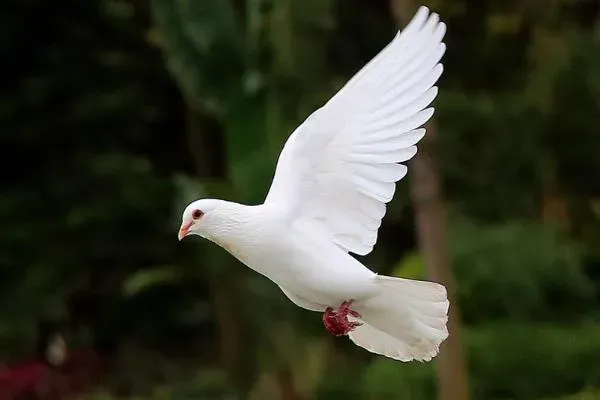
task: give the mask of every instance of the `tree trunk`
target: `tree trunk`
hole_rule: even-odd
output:
[[[450,302],[450,308],[448,325],[449,337],[441,346],[441,351],[437,359],[438,400],[469,400],[468,376],[462,346],[460,330],[460,314],[454,291],[454,280],[447,246],[445,209],[440,190],[440,182],[439,173],[431,147],[432,143],[435,139],[435,124],[429,124],[426,136],[420,149],[420,153],[410,164],[411,178],[411,194],[416,216],[417,232],[420,250],[424,257],[429,279],[443,284],[447,289]]]

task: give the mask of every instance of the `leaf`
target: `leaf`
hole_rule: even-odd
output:
[[[167,58],[167,65],[191,103],[221,115],[227,112],[243,88],[243,81],[246,59],[243,38],[234,18],[235,12],[232,2],[219,0],[188,1],[182,0],[153,0],[152,5],[153,17],[158,31],[153,40],[161,45]]]
[[[167,283],[177,282],[182,279],[184,273],[174,266],[164,266],[162,267],[157,267],[150,269],[144,269],[136,272],[129,276],[123,283],[123,292],[129,296],[134,296],[142,291],[152,287]]]
[[[594,200],[590,200],[590,206],[592,211],[597,218],[600,219],[600,200],[596,199],[592,199]]]
[[[425,275],[425,264],[422,256],[418,252],[413,252],[406,256],[393,267],[392,274],[393,276],[410,279],[422,279]]]
[[[495,34],[513,34],[517,33],[523,24],[522,15],[518,14],[493,14],[488,16],[487,20],[487,24],[490,31]]]

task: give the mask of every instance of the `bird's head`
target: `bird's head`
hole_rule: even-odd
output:
[[[189,235],[195,234],[209,239],[221,229],[223,215],[227,214],[227,207],[230,203],[222,200],[212,199],[201,199],[193,202],[188,205],[183,212],[182,217],[182,223],[178,235],[179,241]]]

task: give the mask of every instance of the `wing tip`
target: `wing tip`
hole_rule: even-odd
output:
[[[420,5],[422,6],[419,6],[415,14],[415,18],[416,16],[420,16],[420,14],[427,15],[430,13],[430,8],[424,5]]]

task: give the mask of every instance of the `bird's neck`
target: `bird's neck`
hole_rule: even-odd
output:
[[[256,205],[250,206],[232,202],[224,202],[222,206],[211,215],[211,230],[206,234],[206,238],[224,247],[229,249],[233,246],[240,245],[250,245],[252,241],[257,240],[264,222],[266,213],[264,209],[264,205]]]

